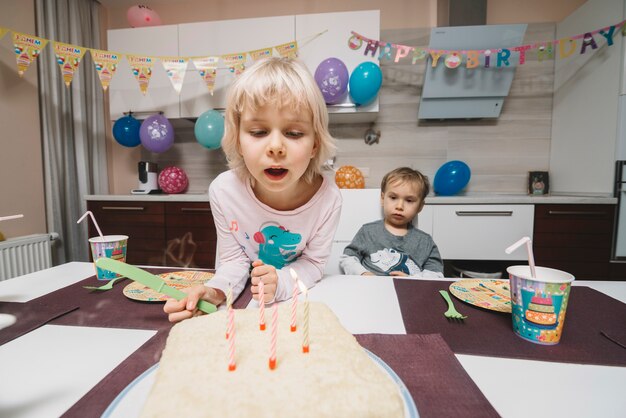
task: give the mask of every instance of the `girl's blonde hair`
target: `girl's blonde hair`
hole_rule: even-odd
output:
[[[242,112],[246,109],[253,111],[268,104],[280,108],[287,106],[291,109],[308,112],[312,118],[317,153],[311,160],[303,178],[310,183],[322,170],[322,165],[335,153],[335,142],[328,130],[328,112],[321,92],[307,68],[300,61],[284,58],[273,57],[257,61],[247,69],[233,82],[228,93],[225,114],[225,132],[222,142],[222,147],[230,167],[243,179],[253,180],[240,152],[239,133]]]

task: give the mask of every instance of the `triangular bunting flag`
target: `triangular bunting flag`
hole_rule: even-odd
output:
[[[221,57],[225,64],[227,68],[228,67],[230,71],[237,75],[241,74],[245,69],[246,53],[236,53],[234,54],[222,55]]]
[[[219,57],[215,56],[214,57],[210,57],[192,58],[195,67],[198,71],[200,75],[205,82],[211,95],[213,94],[217,72],[217,66],[219,61]]]
[[[117,69],[121,56],[116,53],[114,53],[104,50],[91,49],[90,50],[94,64],[103,88],[106,91]]]
[[[161,57],[160,59],[162,63],[167,75],[171,82],[176,92],[180,94],[182,86],[186,72],[188,63],[188,59],[180,57]]]
[[[0,27],[0,40],[2,39],[5,34],[10,30],[6,29],[8,28]]]
[[[281,57],[288,58],[295,58],[298,56],[298,52],[297,41],[293,41],[293,42],[286,43],[281,45],[275,46],[275,48]]]
[[[146,94],[152,73],[152,69],[154,64],[154,58],[148,56],[126,55],[126,57],[130,65],[132,73],[136,78],[139,84],[140,90],[144,95]]]
[[[77,70],[81,60],[86,51],[84,47],[57,42],[53,42],[54,49],[57,61],[61,69],[63,79],[67,87],[69,87],[73,78],[75,71]]]
[[[251,51],[249,53],[253,61],[256,61],[262,58],[271,57],[272,55],[272,48],[264,48],[266,49],[262,49]]]
[[[38,57],[42,49],[47,45],[48,41],[47,39],[39,38],[25,33],[13,32],[13,38],[14,50],[16,57],[19,76],[22,76],[28,68],[31,63]]]

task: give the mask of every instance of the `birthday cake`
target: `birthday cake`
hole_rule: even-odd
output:
[[[311,302],[309,328],[310,351],[305,354],[302,349],[303,336],[302,303],[298,309],[297,332],[290,332],[290,304],[284,304],[279,307],[275,370],[269,368],[271,325],[271,309],[265,310],[267,327],[264,332],[259,330],[259,311],[255,309],[235,310],[235,371],[229,371],[229,344],[225,337],[227,326],[227,315],[225,310],[183,321],[172,328],[160,361],[154,384],[142,412],[142,417],[259,417],[404,417],[404,405],[397,385],[342,326],[329,308],[322,304]]]
[[[528,321],[541,325],[554,325],[556,322],[556,316],[551,297],[532,296],[525,316]]]

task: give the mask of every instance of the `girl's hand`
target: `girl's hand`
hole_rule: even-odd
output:
[[[264,286],[264,299],[266,303],[273,301],[275,297],[278,279],[278,275],[274,266],[264,264],[261,260],[257,260],[252,263],[251,280],[252,285],[251,289],[254,300],[259,300],[259,289],[258,284],[262,279]]]
[[[409,275],[401,271],[393,271],[389,273],[391,277],[392,276],[409,277]]]
[[[188,294],[188,296],[179,301],[172,298],[167,300],[163,308],[164,312],[168,314],[168,318],[170,322],[177,322],[196,316],[203,314],[204,313],[195,307],[200,299],[204,300],[216,305],[222,303],[225,299],[224,293],[218,289],[208,287],[204,285],[197,285],[190,288],[183,289],[182,291]]]

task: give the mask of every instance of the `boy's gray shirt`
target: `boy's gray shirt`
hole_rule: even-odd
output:
[[[378,275],[388,275],[393,271],[401,271],[411,276],[421,276],[421,271],[432,272],[438,277],[443,277],[443,262],[437,247],[430,235],[416,228],[411,223],[405,236],[395,236],[384,227],[384,219],[363,225],[359,230],[351,242],[345,249],[340,261],[340,265],[345,274],[359,275],[365,272],[369,271]]]

